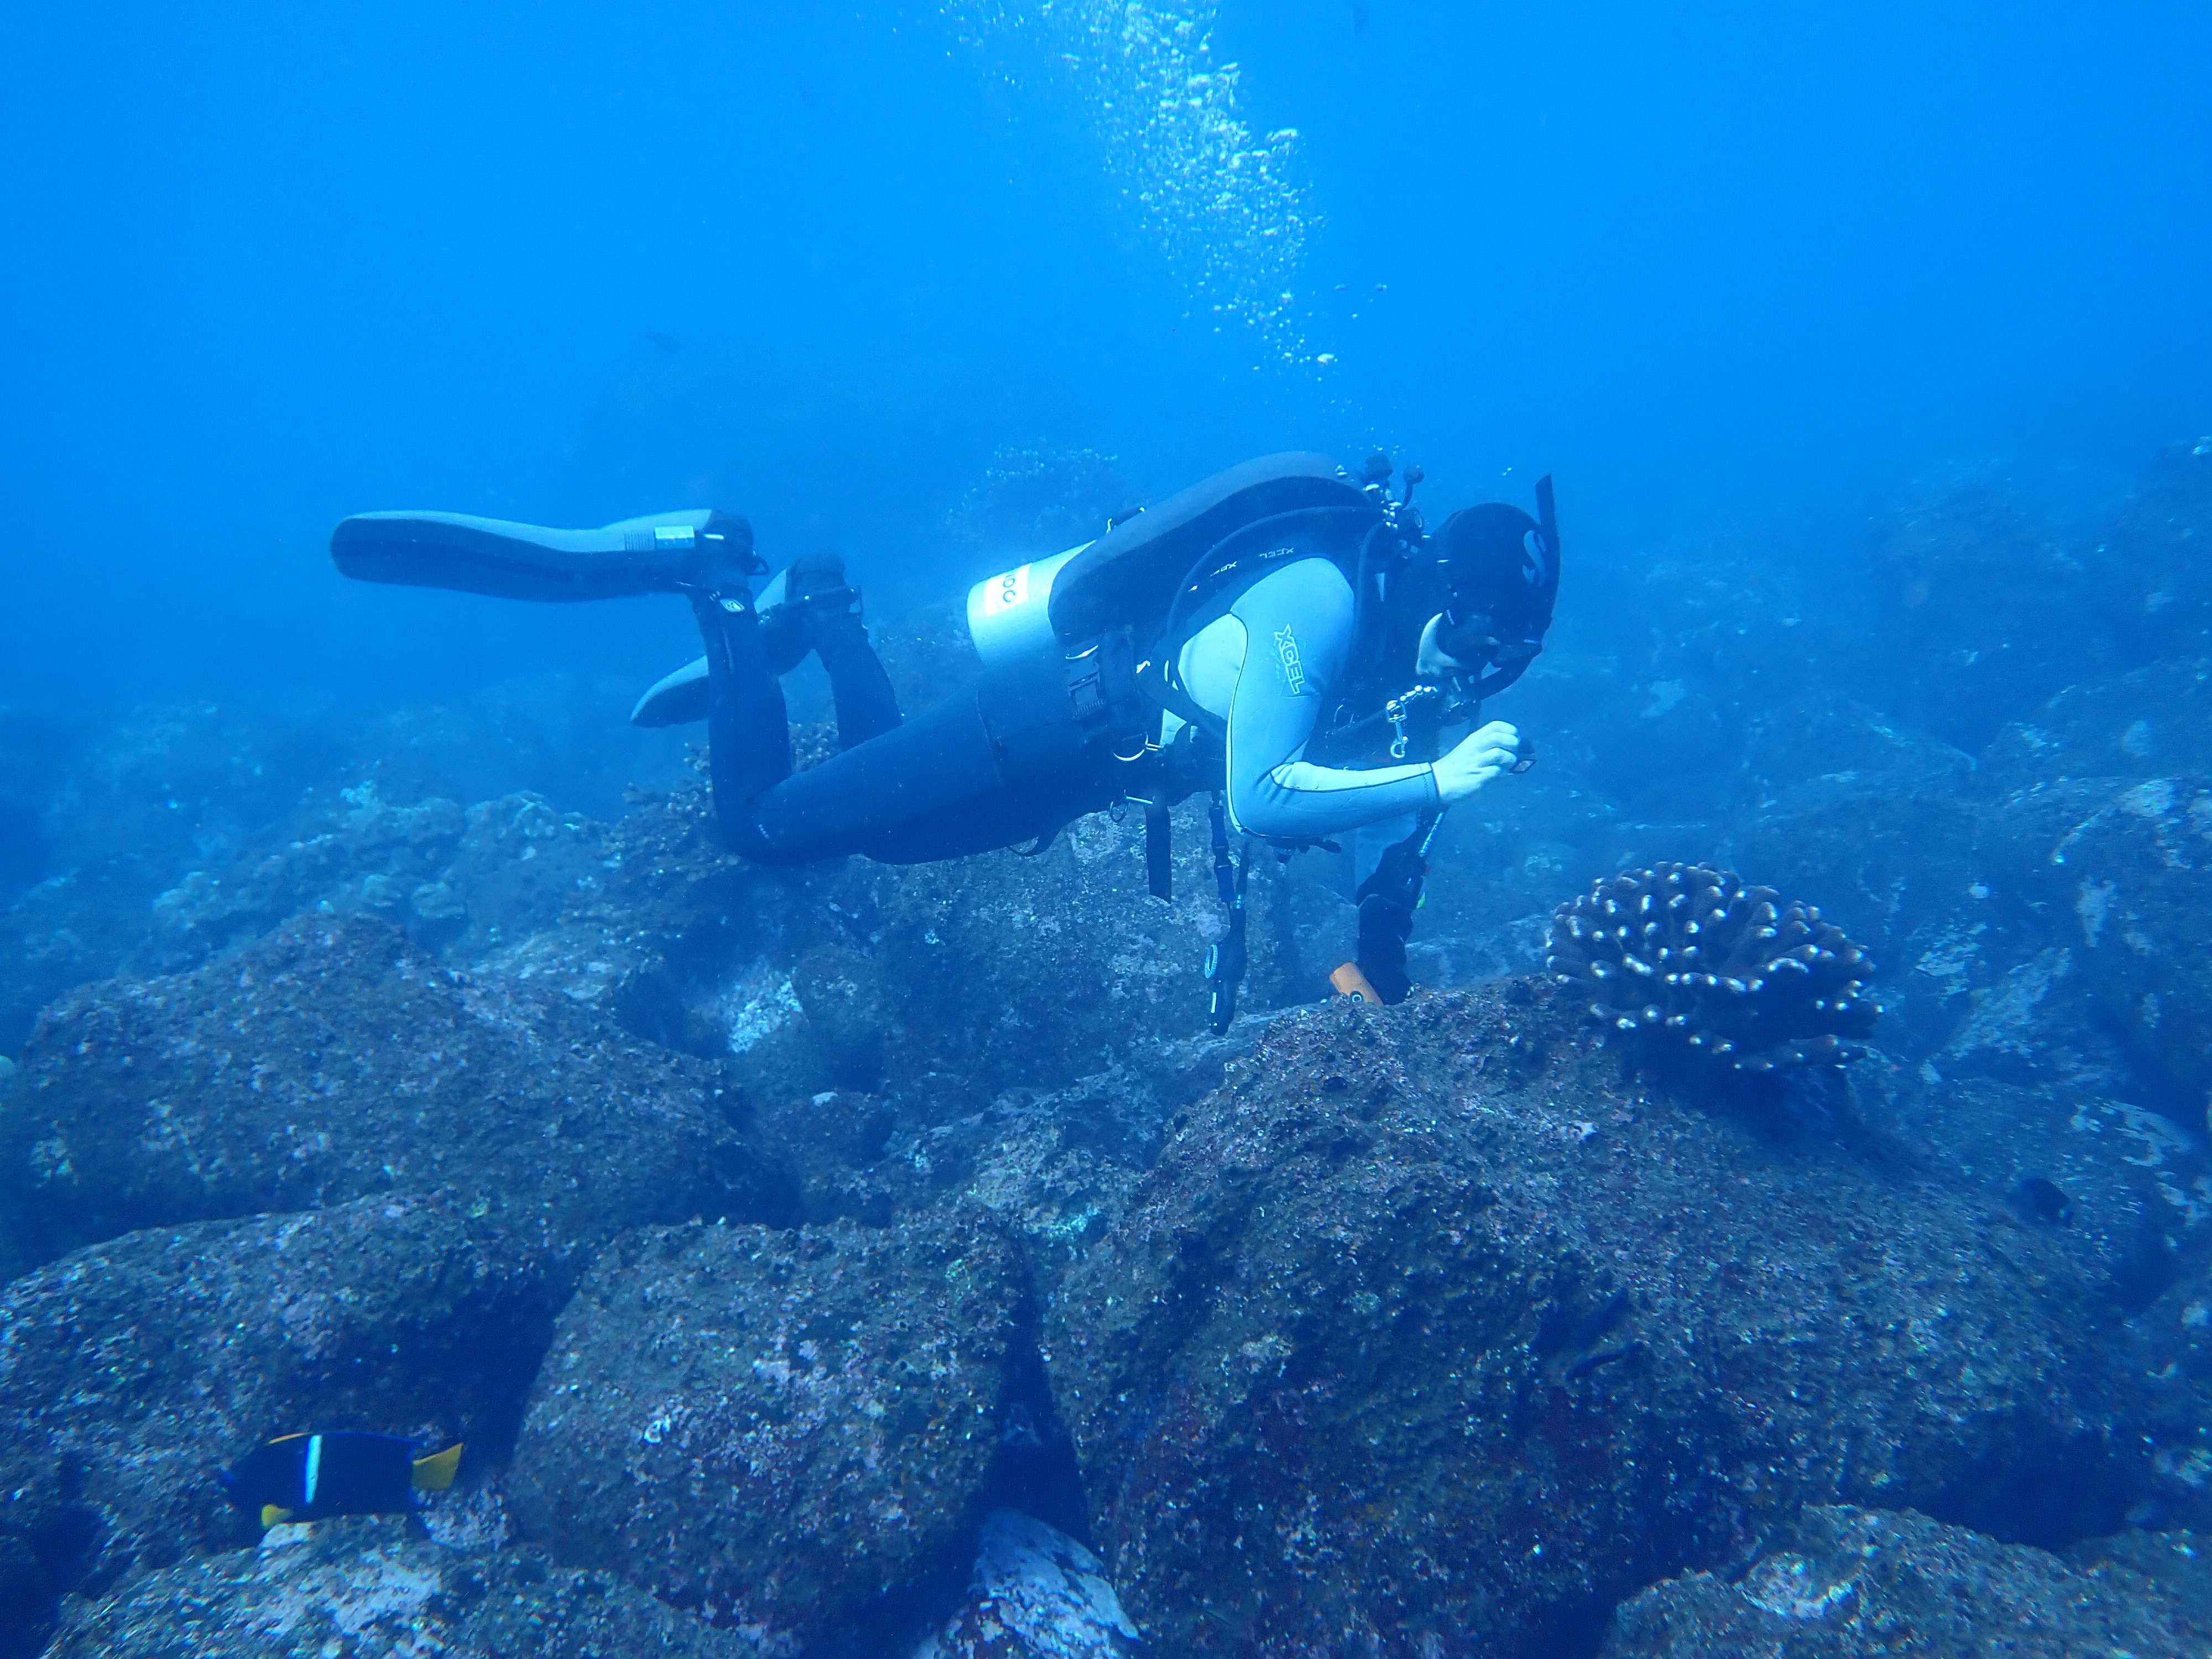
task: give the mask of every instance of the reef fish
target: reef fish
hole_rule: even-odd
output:
[[[463,1449],[460,1443],[425,1456],[422,1442],[370,1432],[297,1433],[276,1438],[255,1449],[233,1469],[217,1471],[218,1480],[234,1506],[257,1514],[262,1527],[343,1515],[406,1512],[414,1507],[413,1492],[444,1490],[452,1484]]]

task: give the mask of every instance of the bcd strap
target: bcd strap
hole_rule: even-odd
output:
[[[1217,1035],[1226,1033],[1235,1018],[1237,994],[1246,964],[1246,890],[1249,875],[1249,849],[1232,865],[1229,846],[1225,806],[1222,793],[1216,792],[1210,805],[1213,867],[1219,896],[1229,912],[1229,928],[1224,938],[1208,949],[1204,972],[1210,988],[1209,1029]]]
[[[1146,854],[1148,888],[1152,896],[1164,902],[1172,902],[1171,822],[1169,808],[1164,800],[1157,797],[1145,803]]]
[[[1127,629],[1109,632],[1069,653],[1066,660],[1066,684],[1073,717],[1088,740],[1127,760],[1140,757],[1157,718],[1139,685],[1133,646]]]

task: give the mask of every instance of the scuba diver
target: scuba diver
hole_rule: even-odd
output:
[[[1538,517],[1495,501],[1452,514],[1431,533],[1412,503],[1418,468],[1392,493],[1393,463],[1376,454],[1355,477],[1325,456],[1292,453],[1251,460],[1112,524],[1095,540],[975,585],[967,617],[982,672],[921,713],[903,720],[837,555],[807,555],[754,592],[767,572],[745,520],[707,509],[657,514],[589,531],[561,531],[445,513],[375,513],[345,519],[331,539],[337,568],[349,577],[539,600],[579,600],[668,591],[689,598],[705,655],[649,689],[631,716],[641,726],[707,721],[715,816],[730,849],[757,862],[793,865],[856,854],[891,864],[941,860],[1029,842],[1038,852],[1077,817],[1133,803],[1144,808],[1150,890],[1169,896],[1169,807],[1195,792],[1209,792],[1214,872],[1231,927],[1207,959],[1213,1028],[1227,1029],[1243,967],[1244,893],[1253,838],[1285,857],[1345,832],[1389,825],[1393,839],[1358,884],[1358,950],[1331,978],[1345,995],[1395,1003],[1409,991],[1404,951],[1441,815],[1504,772],[1526,771],[1534,757],[1511,724],[1480,721],[1483,702],[1516,681],[1542,647],[1556,599],[1560,555],[1550,478],[1537,484]],[[831,682],[841,751],[795,774],[781,678],[811,652]],[[1231,830],[1249,839],[1232,861]]]

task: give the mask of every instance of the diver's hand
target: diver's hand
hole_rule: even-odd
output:
[[[1433,769],[1441,805],[1450,805],[1470,796],[1516,761],[1521,740],[1516,726],[1504,721],[1492,721],[1478,728],[1434,763]]]

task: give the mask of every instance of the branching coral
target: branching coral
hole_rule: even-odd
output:
[[[1881,1008],[1866,994],[1874,966],[1860,948],[1810,905],[1782,902],[1773,889],[1746,885],[1737,874],[1700,866],[1668,863],[1595,881],[1588,894],[1561,905],[1554,914],[1547,964],[1561,985],[1589,994],[1592,1016],[1649,1045],[1755,1073],[1801,1066],[1841,1066],[1859,1050],[1850,1039],[1867,1036]]]

